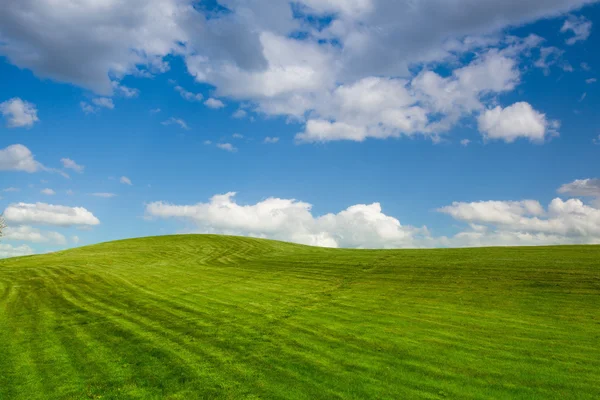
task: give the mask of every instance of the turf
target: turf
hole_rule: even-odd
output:
[[[182,235],[136,239],[107,243],[45,255],[0,260],[0,399],[102,399],[288,398],[307,399],[442,398],[465,399],[600,399],[600,246],[415,250],[348,250],[316,248],[266,240],[212,235]]]

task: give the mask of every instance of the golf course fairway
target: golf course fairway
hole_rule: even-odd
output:
[[[384,250],[325,249],[260,239],[212,235],[180,235],[123,240],[41,255],[0,260],[0,399],[348,399],[600,399],[600,246],[517,247],[462,249]]]

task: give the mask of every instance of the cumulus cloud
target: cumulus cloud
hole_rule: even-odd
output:
[[[44,231],[25,225],[12,227],[7,227],[3,239],[9,240],[30,242],[35,243],[50,243],[60,245],[68,244],[65,236],[58,232],[50,231]]]
[[[558,121],[548,120],[545,115],[533,109],[529,103],[523,102],[518,102],[505,108],[498,106],[487,110],[478,117],[478,127],[484,138],[502,140],[508,143],[512,143],[519,138],[525,138],[533,142],[543,142],[548,135],[555,135],[559,126]]]
[[[244,136],[243,135],[238,133],[234,133],[232,136],[232,138],[237,139],[242,139]]]
[[[84,226],[90,226],[97,225],[101,222],[89,211],[82,207],[71,207],[59,205],[53,205],[39,202],[34,204],[26,203],[17,203],[11,204],[4,210],[4,216],[8,224],[22,225],[35,224],[61,226],[71,226],[75,225]]]
[[[19,98],[16,97],[0,103],[0,113],[3,115],[7,122],[7,126],[11,128],[20,127],[24,127],[28,128],[33,126],[39,119],[37,115],[37,110],[34,104],[30,103]]]
[[[546,243],[600,243],[600,209],[584,204],[580,199],[573,199],[563,200],[559,198],[554,198],[545,210],[538,201],[529,200],[509,202],[505,201],[488,201],[467,203],[463,202],[454,202],[451,206],[442,207],[438,211],[451,215],[454,219],[476,225],[484,225],[478,233],[484,233],[490,230],[495,235],[501,234],[514,236],[523,235],[547,239]],[[466,232],[472,235],[474,232]]]
[[[247,112],[246,111],[242,109],[237,109],[232,115],[233,118],[239,119],[243,118],[247,116]]]
[[[100,97],[98,98],[94,98],[92,101],[96,106],[110,109],[114,109],[114,104],[112,99],[104,97]]]
[[[181,57],[189,73],[198,81],[215,86],[215,97],[241,99],[249,110],[267,115],[284,115],[306,124],[297,137],[301,141],[356,140],[422,134],[436,140],[462,118],[489,108],[495,94],[514,89],[519,82],[520,55],[540,45],[541,38],[523,38],[527,45],[502,34],[507,28],[549,17],[564,15],[592,2],[588,0],[488,0],[428,1],[396,2],[373,0],[332,1],[300,0],[296,2],[259,0],[255,1],[228,0],[220,3],[225,12],[199,7],[191,0],[133,0],[126,2],[105,2],[57,0],[30,2],[7,0],[0,18],[1,54],[14,65],[32,70],[36,75],[74,84],[91,90],[101,97],[122,92],[120,81],[127,75],[148,76],[168,70],[170,57]],[[578,38],[585,36],[586,21],[571,16],[563,28]],[[433,66],[444,63],[456,70],[444,76],[433,71]],[[472,65],[459,65],[467,53],[476,55]],[[375,92],[362,102],[355,97],[370,88]],[[208,99],[207,106],[223,107],[221,100]],[[94,104],[82,103],[84,112],[96,112]],[[413,76],[413,65],[423,66],[417,77]],[[320,27],[310,21],[328,19]],[[243,118],[245,110],[233,114]],[[377,103],[384,106],[380,109],[372,107]]]
[[[593,179],[579,179],[569,183],[562,185],[557,191],[562,194],[566,194],[572,196],[593,196],[600,197],[600,179],[597,178]]]
[[[81,103],[80,101],[80,107],[85,114],[93,114],[97,112],[98,110],[97,108],[93,106],[86,102],[82,101]]]
[[[41,193],[47,195],[55,195],[56,193],[53,189],[47,188],[41,190]]]
[[[121,85],[116,82],[113,82],[113,87],[116,93],[126,98],[133,98],[138,97],[140,93],[139,89],[131,88]]]
[[[235,147],[230,143],[219,143],[215,145],[217,146],[217,148],[227,151],[232,152],[237,152],[237,148]]]
[[[28,148],[20,144],[15,144],[0,150],[0,171],[22,171],[30,173],[36,172],[44,168],[40,163],[35,160],[34,156]]]
[[[26,245],[14,246],[8,244],[4,244],[0,243],[0,258],[16,257],[34,254],[34,252],[32,248]]]
[[[167,126],[175,124],[176,125],[180,126],[182,129],[189,130],[189,126],[187,124],[184,120],[172,117],[167,120],[162,122],[161,124]]]
[[[219,109],[225,107],[225,105],[222,101],[211,97],[212,98],[208,98],[204,103],[207,107],[214,109]]]
[[[146,207],[146,212],[149,217],[160,218],[178,218],[194,222],[200,231],[244,235],[277,239],[312,245],[331,247],[413,247],[415,236],[426,233],[426,228],[403,227],[398,220],[383,213],[379,203],[354,205],[338,213],[332,213],[319,216],[313,216],[310,204],[292,199],[269,198],[252,205],[240,205],[234,199],[235,193],[231,192],[226,194],[213,196],[208,203],[200,203],[193,205],[174,205],[162,202],[149,203]]]
[[[572,45],[579,41],[583,41],[587,39],[591,34],[592,22],[588,20],[582,16],[577,17],[575,16],[570,16],[564,23],[560,31],[561,33],[571,32],[573,36],[566,40],[566,44]]]
[[[271,144],[278,143],[279,141],[279,137],[270,137],[268,136],[264,138],[264,143]]]
[[[565,199],[554,198],[546,208],[538,200],[455,202],[436,210],[467,226],[452,236],[433,236],[426,227],[403,226],[397,218],[384,214],[380,203],[353,205],[342,211],[318,216],[313,214],[311,204],[294,199],[284,199],[271,197],[253,204],[241,204],[235,200],[235,192],[212,196],[209,202],[186,205],[179,205],[162,202],[154,202],[146,205],[146,219],[173,218],[193,223],[197,232],[241,235],[268,238],[319,246],[334,247],[390,248],[409,247],[448,247],[600,243],[600,203],[587,204],[576,198]],[[561,193],[577,196],[593,196],[599,199],[600,185],[593,179],[575,181],[560,188]]]
[[[131,186],[132,184],[131,180],[127,177],[126,176],[122,176],[120,179],[120,183],[124,184],[129,185]]]
[[[200,93],[194,93],[186,90],[182,87],[178,85],[173,88],[179,93],[180,93],[181,97],[188,101],[195,101],[199,102],[199,101],[203,100],[203,95]]]
[[[63,165],[63,168],[70,169],[74,170],[74,171],[79,173],[83,173],[85,167],[82,165],[77,164],[75,161],[69,158],[63,158],[60,160]]]

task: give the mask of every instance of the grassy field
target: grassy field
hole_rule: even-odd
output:
[[[257,239],[207,235],[184,235],[117,241],[46,255],[0,260],[0,399],[105,399],[286,398],[309,399],[440,398],[463,399],[600,399],[600,246],[415,250],[352,250],[324,249]]]

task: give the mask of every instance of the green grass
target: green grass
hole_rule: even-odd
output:
[[[600,246],[411,250],[347,250],[315,248],[265,240],[211,235],[184,235],[125,240],[51,254],[0,260],[0,399],[105,399],[286,398],[309,399],[373,398],[532,399],[600,399]]]

